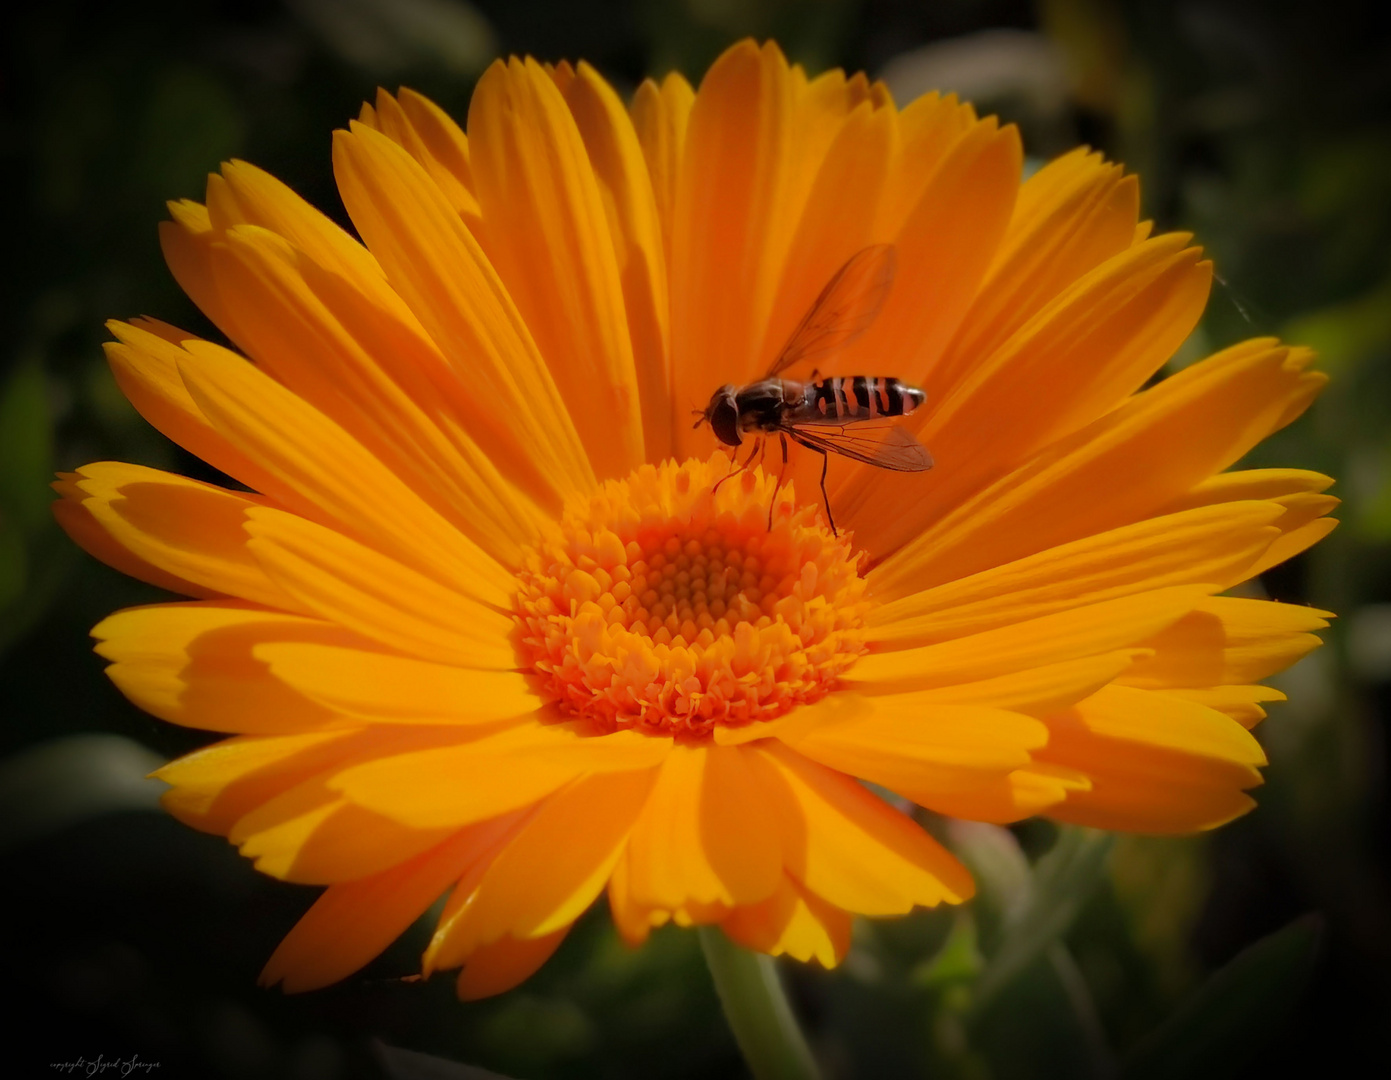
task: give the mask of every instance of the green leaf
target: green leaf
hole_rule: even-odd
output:
[[[245,121],[237,101],[220,79],[208,70],[181,64],[157,71],[131,147],[131,167],[148,191],[191,193],[202,190],[210,164],[235,156],[244,141]]]
[[[1031,899],[1033,887],[1033,870],[1015,835],[1002,826],[975,822],[952,820],[945,825],[951,849],[967,866],[977,884],[977,894],[970,905],[981,952],[988,956],[995,951],[1007,925],[1019,916]]]
[[[534,993],[524,989],[499,999],[476,1023],[473,1033],[480,1056],[496,1061],[524,1075],[555,1067],[560,1062],[581,1060],[594,1053],[599,1041],[599,1034],[587,1009],[578,1002],[562,995]]]
[[[984,964],[978,946],[975,920],[968,909],[958,913],[948,940],[936,955],[919,966],[913,974],[913,981],[922,987],[939,990],[974,981]]]
[[[11,594],[9,601],[0,611],[0,654],[24,636],[33,624],[39,620],[59,592],[69,574],[80,560],[81,554],[76,545],[60,539],[58,543],[41,543],[28,545],[17,553],[23,556],[16,572],[16,564],[12,563],[7,570],[0,568],[0,578],[7,572],[21,574],[20,587]],[[13,551],[10,555],[0,554],[0,561],[17,557]],[[6,545],[0,538],[0,549]]]
[[[52,433],[44,374],[40,363],[32,360],[18,365],[0,390],[0,506],[14,529],[22,534],[31,533],[50,522],[48,507],[53,497],[48,485],[52,480]]]
[[[1122,1070],[1123,1080],[1160,1080],[1181,1076],[1188,1080],[1231,1076],[1275,1037],[1300,999],[1312,972],[1323,924],[1320,915],[1308,915],[1251,945],[1207,980],[1181,1008],[1134,1049]]]
[[[982,1009],[1012,981],[1023,973],[1066,933],[1104,878],[1107,858],[1115,840],[1109,833],[1075,827],[1062,830],[1054,847],[1037,862],[1029,890],[1007,915],[1001,936],[975,989],[975,1008]]]
[[[420,1052],[388,1045],[378,1040],[373,1040],[371,1044],[374,1055],[389,1080],[510,1080],[503,1075],[478,1067],[452,1061]]]
[[[1085,982],[1063,942],[1056,942],[999,990],[984,1008],[976,1007],[968,1017],[966,1028],[971,1045],[989,1064],[989,1075],[996,1080],[1088,1080],[1115,1076],[1111,1054]]]
[[[23,591],[26,578],[27,560],[22,536],[11,524],[6,514],[0,508],[0,611],[4,610],[20,596]]]
[[[40,838],[85,819],[123,810],[159,810],[159,797],[168,786],[147,776],[165,763],[163,758],[128,738],[113,735],[91,734],[62,738],[32,746],[0,762],[0,849]]]
[[[1384,352],[1391,343],[1391,277],[1355,299],[1307,313],[1287,323],[1281,334],[1285,340],[1311,347],[1319,354],[1319,368],[1335,375],[1347,375],[1360,365]]]
[[[462,0],[297,0],[291,5],[295,13],[323,38],[326,44],[348,62],[383,76],[422,67],[431,67],[465,78],[478,75],[497,54],[497,37],[486,17],[473,5]]]

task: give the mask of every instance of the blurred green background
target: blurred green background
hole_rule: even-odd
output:
[[[145,313],[212,334],[163,268],[155,232],[166,198],[201,197],[205,173],[233,154],[264,166],[341,220],[329,162],[329,138],[380,85],[414,85],[461,116],[478,72],[502,52],[589,59],[623,89],[675,66],[694,80],[723,46],[744,35],[773,36],[812,70],[839,65],[886,77],[901,103],[929,88],[955,90],[1020,125],[1035,162],[1085,140],[1141,173],[1147,212],[1163,227],[1195,230],[1221,274],[1204,322],[1176,364],[1248,336],[1275,334],[1317,347],[1334,383],[1308,416],[1255,452],[1252,463],[1314,467],[1339,477],[1343,526],[1309,555],[1266,576],[1269,595],[1338,611],[1328,644],[1278,680],[1291,696],[1258,731],[1272,760],[1257,812],[1198,840],[1110,839],[1038,825],[946,829],[984,884],[975,909],[862,927],[842,969],[788,971],[795,1003],[832,1077],[1234,1076],[1300,1066],[1319,1074],[1391,1071],[1391,907],[1385,718],[1391,705],[1391,105],[1391,36],[1384,4],[1299,0],[722,0],[613,4],[589,0],[138,0],[118,5],[51,0],[11,15],[3,46],[4,323],[9,327],[0,380],[0,811],[8,1075],[46,1075],[79,1057],[159,1062],[151,1076],[306,1079],[455,1076],[417,1051],[529,1078],[738,1076],[742,1068],[691,934],[663,932],[638,953],[618,945],[602,911],[590,917],[539,977],[495,1001],[458,1005],[448,978],[408,983],[425,937],[418,927],[355,979],[294,998],[255,988],[257,970],[315,893],[260,877],[226,844],[161,817],[140,775],[207,740],[141,715],[106,683],[86,633],[107,612],[161,596],[83,557],[54,527],[47,508],[52,471],[112,458],[205,475],[207,470],[148,428],[118,394],[100,355],[104,319]]]

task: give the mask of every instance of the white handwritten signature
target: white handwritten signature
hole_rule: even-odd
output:
[[[88,1077],[104,1075],[114,1070],[114,1076],[127,1077],[139,1070],[148,1075],[151,1070],[159,1068],[161,1063],[143,1061],[135,1055],[127,1059],[108,1059],[102,1054],[91,1060],[81,1056],[74,1061],[50,1064],[51,1068],[58,1072],[68,1074],[76,1073]]]

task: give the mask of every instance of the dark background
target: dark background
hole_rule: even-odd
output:
[[[356,978],[299,998],[255,988],[258,969],[315,893],[258,876],[222,839],[197,834],[156,813],[142,773],[206,740],[138,713],[104,680],[86,631],[111,610],[161,597],[82,556],[51,524],[46,484],[54,470],[110,458],[199,473],[200,466],[144,425],[115,389],[100,355],[104,319],[145,313],[212,334],[164,269],[155,236],[166,198],[201,197],[205,173],[232,155],[263,165],[341,221],[329,163],[329,138],[380,85],[411,84],[462,117],[477,73],[498,53],[589,59],[627,93],[645,73],[678,68],[694,81],[720,49],[743,35],[774,36],[813,72],[838,65],[886,76],[901,104],[927,88],[954,89],[1021,125],[1035,162],[1086,140],[1141,174],[1147,212],[1162,227],[1194,230],[1221,274],[1205,319],[1176,366],[1244,337],[1271,334],[1315,346],[1334,383],[1308,416],[1254,452],[1251,464],[1314,467],[1339,477],[1343,526],[1312,553],[1266,576],[1269,595],[1338,611],[1327,645],[1276,681],[1292,695],[1258,731],[1272,761],[1256,812],[1212,836],[1180,840],[1121,838],[1065,940],[1075,1009],[1061,1020],[1050,1011],[1062,995],[1022,984],[986,1018],[962,1021],[947,934],[989,929],[989,895],[970,924],[943,912],[858,930],[854,953],[837,973],[788,972],[813,1043],[835,1077],[949,1076],[990,1078],[1105,1075],[1107,1053],[1125,1054],[1241,949],[1307,912],[1322,912],[1323,935],[1311,982],[1252,1029],[1247,1053],[1210,1067],[1227,1075],[1293,1068],[1374,1075],[1391,1069],[1391,945],[1385,719],[1391,703],[1391,134],[1391,44],[1383,6],[1345,1],[687,0],[669,5],[555,0],[264,0],[260,3],[142,0],[117,5],[50,1],[11,16],[4,33],[0,133],[6,275],[0,405],[0,829],[5,1075],[61,1075],[52,1066],[85,1057],[160,1063],[147,1075],[305,1080],[382,1075],[372,1039],[530,1078],[739,1075],[740,1065],[691,934],[662,932],[641,952],[626,951],[594,913],[539,976],[501,999],[460,1006],[448,978],[407,983],[425,938],[419,927]],[[1035,859],[1055,841],[1051,825],[1017,828],[1014,855]]]

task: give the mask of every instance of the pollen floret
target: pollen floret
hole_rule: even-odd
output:
[[[625,480],[606,482],[596,494],[567,506],[558,530],[528,556],[518,596],[523,656],[567,713],[589,719],[604,729],[630,727],[655,731],[701,733],[716,725],[770,719],[823,696],[863,651],[864,587],[849,540],[833,536],[814,507],[797,508],[790,486],[774,492],[775,478],[754,469],[713,488],[729,472],[729,460],[718,454],[713,459],[643,466]]]

